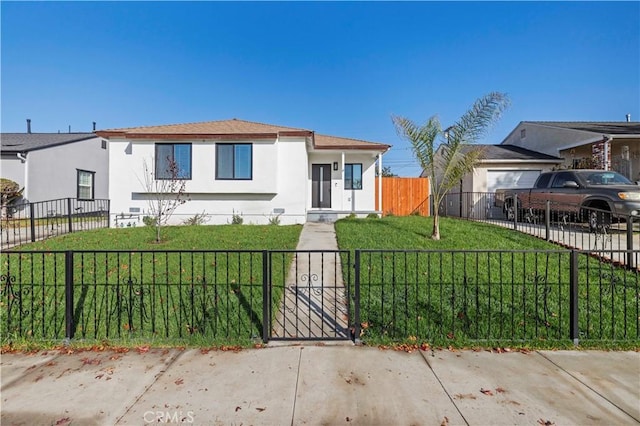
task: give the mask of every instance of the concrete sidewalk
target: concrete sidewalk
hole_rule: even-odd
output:
[[[437,350],[406,353],[367,347],[310,345],[306,346],[281,346],[235,352],[168,349],[133,349],[126,353],[108,351],[63,353],[53,351],[30,354],[3,354],[1,362],[2,425],[99,425],[167,423],[183,423],[203,425],[330,425],[349,424],[372,425],[483,425],[493,424],[618,425],[640,423],[640,352],[566,351],[513,352],[505,353]]]

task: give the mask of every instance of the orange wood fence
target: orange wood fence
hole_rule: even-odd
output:
[[[387,215],[392,214],[398,216],[405,216],[413,214],[418,214],[424,216],[429,216],[429,183],[428,178],[382,177],[382,205],[383,215]],[[378,203],[379,186],[378,181],[379,177],[376,177],[375,194],[376,192],[376,210],[380,210]]]

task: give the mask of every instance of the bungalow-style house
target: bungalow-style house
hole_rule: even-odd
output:
[[[27,133],[0,133],[1,151],[0,177],[15,181],[23,189],[23,199],[30,202],[35,202],[67,198],[76,198],[82,200],[107,199],[108,195],[108,149],[106,141],[92,133],[31,133],[29,128]]]
[[[541,122],[523,121],[507,136],[501,144],[526,148],[550,155],[559,157],[563,159],[562,167],[573,168],[593,168],[616,171],[633,181],[640,181],[640,122]]]
[[[232,119],[219,121],[102,130],[95,133],[109,141],[110,169],[109,195],[114,226],[122,226],[128,220],[127,226],[137,225],[149,212],[150,203],[159,196],[150,191],[147,181],[151,173],[151,180],[168,179],[167,159],[172,160],[179,170],[173,175],[185,180],[186,203],[179,206],[170,220],[177,224],[195,216],[204,214],[209,224],[231,223],[235,217],[242,217],[243,223],[264,224],[274,221],[284,224],[303,223],[307,221],[332,221],[353,213],[360,216],[376,212],[375,207],[375,167],[382,168],[382,155],[391,147],[385,144],[318,134],[309,130]]]

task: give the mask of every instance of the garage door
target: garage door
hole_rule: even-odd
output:
[[[532,188],[537,178],[540,174],[542,170],[487,170],[487,192],[493,192],[498,188]]]

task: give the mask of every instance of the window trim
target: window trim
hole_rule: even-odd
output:
[[[345,163],[345,172],[344,189],[347,190],[362,190],[364,185],[363,184],[363,164],[361,163]],[[354,180],[353,173],[353,166],[359,166],[360,168],[360,186],[354,188],[353,184]],[[347,188],[347,178],[346,180],[347,172],[347,168],[351,167],[351,186]]]
[[[218,180],[245,180],[243,181],[253,180],[253,143],[216,143],[215,158],[215,179]],[[236,171],[235,169],[236,163],[235,159],[236,153],[235,146],[250,146],[249,171],[249,177],[236,177]],[[220,160],[219,149],[222,146],[232,146],[232,156],[231,165],[232,177],[221,177],[219,173],[219,165],[218,161]]]
[[[78,200],[95,200],[95,172],[87,170],[79,169],[75,169],[77,170],[76,183],[76,195]],[[80,187],[81,189],[80,181],[80,177],[82,173],[88,173],[91,177],[91,183],[89,187],[90,189],[90,197],[88,198],[81,197]],[[84,188],[88,187],[83,185],[83,189]]]
[[[176,177],[177,180],[192,180],[192,168],[193,152],[191,143],[155,143],[154,150],[155,148],[154,171],[154,180],[170,180],[173,178],[171,176],[165,177],[159,177],[158,170],[158,158],[159,160],[158,150],[159,146],[172,146],[172,159],[174,162],[175,154],[175,146],[189,146],[189,163],[188,176],[184,177]]]

